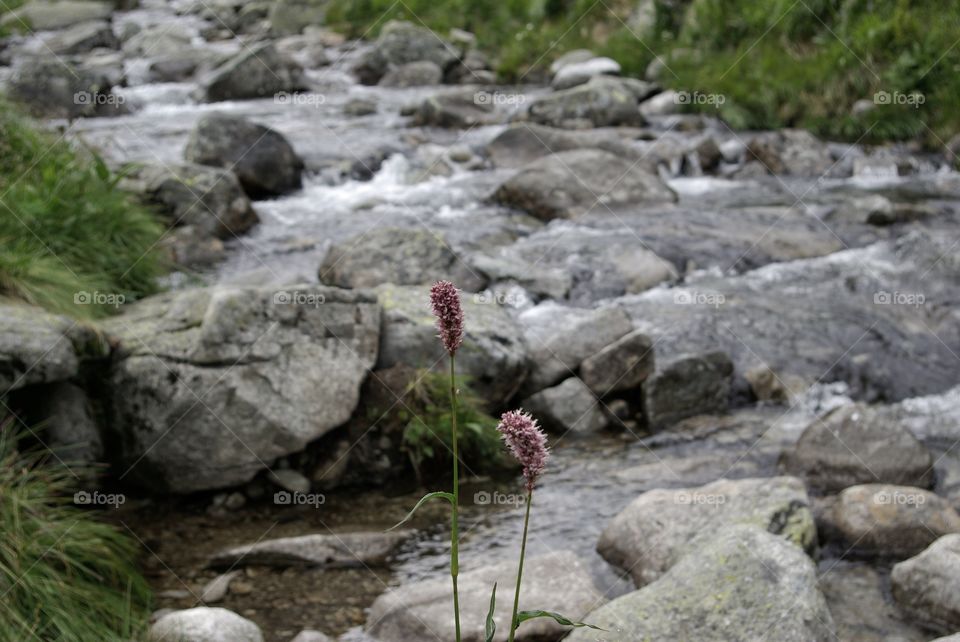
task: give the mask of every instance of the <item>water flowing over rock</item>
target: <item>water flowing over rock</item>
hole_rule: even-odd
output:
[[[245,47],[242,52],[216,69],[203,81],[201,90],[203,98],[209,102],[269,97],[282,92],[292,92],[304,88],[301,67],[290,59],[283,57],[271,42],[251,47]]]
[[[379,642],[406,642],[410,640],[454,639],[454,626],[451,610],[449,577],[406,585],[388,591],[375,601],[368,616],[369,631]],[[524,567],[524,580],[519,609],[541,609],[560,613],[576,621],[583,620],[591,609],[603,604],[606,600],[596,589],[584,563],[570,552],[558,552],[526,559]],[[506,641],[512,603],[510,588],[515,582],[516,562],[506,562],[459,574],[462,635],[463,642],[481,642],[484,638],[484,620],[494,582],[498,588],[497,608],[495,614],[497,629],[496,642]],[[517,631],[516,640],[559,639],[567,629],[546,618],[539,618],[523,624]]]
[[[960,534],[951,534],[940,538],[918,555],[894,566],[891,576],[892,592],[899,605],[910,615],[925,626],[946,633],[960,628]]]
[[[215,607],[198,607],[190,609],[171,612],[160,618],[150,629],[148,635],[149,642],[162,642],[175,639],[179,642],[263,642],[264,638],[258,626],[251,621],[223,608]]]
[[[596,548],[606,560],[628,572],[637,586],[643,586],[658,579],[684,556],[695,550],[725,525],[750,524],[783,537],[802,549],[811,550],[816,545],[817,533],[806,492],[801,481],[790,476],[768,479],[721,480],[701,487],[671,490],[659,489],[644,493],[630,504],[607,525]]]
[[[185,152],[186,159],[195,163],[225,168],[234,172],[246,192],[253,198],[280,194],[300,188],[303,163],[287,140],[280,134],[273,130],[240,117],[219,113],[212,113],[202,117],[190,135]]]
[[[247,481],[279,456],[300,451],[310,441],[347,421],[357,404],[361,383],[376,360],[380,333],[380,310],[371,295],[317,286],[294,286],[287,288],[201,288],[154,296],[129,307],[120,315],[102,324],[120,343],[110,377],[112,392],[111,414],[123,468],[141,484],[158,491],[186,492],[226,487]]]
[[[457,62],[458,56],[455,48],[429,29],[407,22],[392,20],[385,25],[373,47],[364,54],[353,70],[363,84],[376,84],[390,69],[409,63],[424,61],[433,62],[444,72]]]
[[[603,628],[616,640],[704,640],[711,639],[751,642],[771,635],[784,642],[825,642],[836,639],[833,620],[818,586],[814,564],[801,549],[756,525],[738,525],[707,533],[703,540],[657,581],[615,600],[586,616],[586,621]],[[597,639],[598,634],[587,629],[578,629],[565,639],[572,642],[585,642]]]

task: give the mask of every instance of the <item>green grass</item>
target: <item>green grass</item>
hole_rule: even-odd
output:
[[[42,130],[7,105],[0,102],[0,295],[17,299],[82,319],[102,316],[116,309],[113,300],[130,301],[157,290],[156,279],[165,269],[157,243],[164,230],[153,214],[116,186],[118,179],[92,152],[72,149],[69,144]],[[76,305],[75,296],[86,291],[103,304]],[[104,296],[114,297],[108,303]]]
[[[664,86],[726,97],[718,113],[735,128],[802,127],[826,138],[870,142],[917,138],[934,149],[960,131],[960,111],[955,108],[960,90],[960,0],[772,0],[763,3],[752,0],[656,0],[654,26],[638,34],[627,25],[637,1],[607,0],[482,0],[474,3],[466,0],[333,0],[328,19],[356,36],[372,27],[371,36],[390,18],[423,22],[443,35],[455,26],[476,32],[481,48],[496,57],[499,76],[507,82],[548,66],[559,54],[583,46],[618,60],[627,75],[641,76],[656,54],[667,60],[670,70],[660,78]],[[922,105],[881,105],[858,117],[850,110],[857,99],[872,100],[877,91],[906,95],[919,92],[925,99]],[[717,113],[713,106],[702,106],[702,111]]]
[[[11,430],[10,421],[0,424],[0,607],[0,642],[22,642],[28,640],[56,640],[60,642],[114,641],[120,642],[138,638],[143,631],[148,613],[149,589],[135,566],[136,544],[113,527],[96,520],[91,512],[81,510],[72,505],[74,477],[62,467],[52,468],[36,453],[18,451],[18,438]]]

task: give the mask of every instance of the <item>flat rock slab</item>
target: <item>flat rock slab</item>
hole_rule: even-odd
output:
[[[411,530],[385,533],[377,532],[334,534],[316,534],[268,540],[220,551],[211,557],[208,566],[215,568],[240,568],[248,566],[269,566],[278,567],[301,566],[316,566],[337,568],[346,567],[383,566],[391,554],[411,535]]]

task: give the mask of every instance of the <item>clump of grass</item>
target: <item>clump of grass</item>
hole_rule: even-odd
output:
[[[0,295],[17,299],[79,318],[101,317],[117,308],[111,303],[119,300],[128,302],[157,290],[156,280],[165,270],[158,244],[164,230],[154,215],[116,185],[119,179],[95,154],[78,152],[67,143],[38,128],[8,105],[0,102]],[[92,295],[85,300],[81,306],[75,300],[79,292]],[[101,303],[106,299],[93,294],[109,295],[110,304]]]
[[[74,477],[63,468],[48,466],[39,453],[18,451],[18,437],[7,422],[0,427],[0,552],[0,641],[59,640],[66,642],[96,640],[121,642],[137,638],[143,631],[148,613],[149,589],[134,564],[136,550],[135,543],[110,526],[97,521],[92,515],[71,505]]]

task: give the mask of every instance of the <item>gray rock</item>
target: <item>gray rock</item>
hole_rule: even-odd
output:
[[[946,633],[960,629],[960,535],[952,534],[940,538],[917,556],[895,565],[890,576],[893,595],[900,607],[925,627]]]
[[[638,163],[640,166],[651,170],[655,169],[655,163],[645,160],[643,154],[625,142],[630,132],[622,128],[599,128],[587,131],[569,131],[532,123],[516,123],[507,128],[487,145],[486,152],[491,162],[498,168],[517,168],[550,154],[578,149],[601,149]]]
[[[643,116],[648,118],[676,114],[682,111],[682,102],[681,94],[676,91],[668,89],[649,98],[640,104],[639,111]]]
[[[377,103],[375,100],[362,98],[355,98],[346,102],[343,109],[344,114],[351,116],[363,116],[377,113]]]
[[[33,116],[45,118],[62,118],[71,119],[83,117],[114,116],[128,112],[123,97],[113,93],[110,78],[107,74],[71,65],[63,61],[50,58],[34,58],[26,61],[15,71],[8,84],[7,90],[10,98],[24,105]]]
[[[306,27],[324,24],[327,4],[326,0],[278,0],[270,4],[268,17],[270,28],[270,33],[274,35],[293,35],[302,33]]]
[[[693,415],[722,411],[727,408],[731,388],[733,365],[728,355],[722,351],[716,350],[703,353],[672,356],[665,358],[658,358],[656,371],[647,378],[643,384],[644,412],[647,424],[653,428],[661,428]]]
[[[436,63],[427,60],[403,64],[388,71],[378,82],[379,86],[400,88],[441,84],[443,77],[443,71]]]
[[[191,49],[191,40],[189,31],[170,24],[162,24],[149,26],[137,32],[123,42],[122,51],[129,56],[156,58],[175,55],[180,55]]]
[[[551,75],[557,74],[563,67],[573,64],[586,62],[597,57],[591,50],[583,49],[576,49],[563,54],[551,63],[549,70]]]
[[[676,202],[676,194],[655,174],[609,152],[597,149],[584,149],[557,153],[535,161],[523,168],[499,187],[492,197],[499,203],[521,209],[542,220],[580,216],[595,210],[602,211],[622,205],[652,205]]]
[[[219,575],[205,585],[201,593],[200,600],[207,605],[221,601],[226,595],[229,589],[230,584],[242,571],[236,570]]]
[[[840,171],[840,166],[834,167],[834,160],[827,145],[805,130],[796,130],[786,129],[759,135],[749,141],[747,151],[749,156],[761,162],[768,171],[777,174],[786,174],[818,177],[829,172],[833,176],[833,170]]]
[[[411,534],[410,530],[389,532],[366,532],[335,534],[315,534],[266,540],[217,552],[211,558],[208,563],[212,568],[241,568],[249,566],[263,566],[280,567],[303,566],[332,568],[384,566],[390,556]]]
[[[37,405],[42,408],[42,431],[41,438],[59,460],[68,464],[89,465],[104,462],[104,452],[100,429],[93,415],[89,399],[82,389],[68,382],[58,382],[33,389],[36,396],[41,397],[43,402]]]
[[[562,90],[584,84],[595,76],[604,75],[619,76],[621,69],[620,65],[614,60],[606,57],[598,57],[585,61],[563,65],[555,74],[551,82],[551,87],[555,90]]]
[[[576,377],[571,377],[557,385],[540,391],[524,400],[522,405],[525,410],[531,413],[548,429],[566,434],[568,432],[587,434],[595,432],[603,428],[607,422],[598,399],[584,383]]]
[[[321,632],[314,630],[308,630],[304,629],[299,633],[289,642],[334,642],[334,640]]]
[[[451,640],[455,637],[450,598],[450,578],[445,577],[405,585],[387,592],[376,599],[368,614],[368,632],[380,642],[403,642],[432,639]],[[526,559],[524,567],[524,580],[519,609],[542,609],[560,613],[576,621],[582,620],[589,610],[605,603],[605,598],[596,590],[585,563],[569,552],[557,552]],[[461,573],[458,580],[460,599],[462,636],[463,642],[481,642],[484,638],[484,624],[493,585],[497,583],[498,595],[495,617],[497,633],[494,639],[498,642],[506,640],[512,604],[509,587],[515,583],[516,562],[505,562],[480,569]],[[523,624],[517,631],[516,640],[557,640],[568,630],[547,618],[539,618]]]
[[[700,487],[677,489],[656,489],[642,494],[608,523],[599,540],[596,550],[610,563],[627,571],[637,586],[644,586],[658,579],[685,556],[715,536],[718,530],[726,526],[748,524],[781,536],[805,550],[811,550],[816,546],[817,532],[806,491],[801,480],[790,477],[720,480]]]
[[[755,525],[740,525],[705,534],[702,544],[694,548],[657,581],[615,600],[586,616],[585,620],[610,632],[602,635],[603,639],[628,640],[722,640],[734,642],[752,642],[772,635],[781,642],[825,642],[836,639],[833,620],[818,586],[814,565],[801,549]],[[570,642],[584,642],[598,639],[597,633],[588,629],[577,629],[565,639]]]
[[[471,387],[492,407],[509,400],[522,384],[528,372],[527,347],[519,326],[501,306],[477,302],[472,296],[460,294],[465,318],[465,339],[456,356],[457,373],[470,376]],[[400,364],[421,368],[431,368],[444,373],[448,368],[446,354],[437,338],[435,320],[429,310],[429,288],[422,286],[382,286],[377,289],[378,299],[383,309],[384,319],[377,369],[384,369]]]
[[[904,558],[917,555],[941,536],[960,532],[960,516],[947,500],[920,488],[879,484],[852,486],[842,491],[825,515],[827,523],[825,530],[838,535],[844,551],[852,550],[889,557]]]
[[[216,607],[198,607],[189,609],[170,612],[157,620],[151,627],[147,637],[149,642],[164,642],[174,640],[181,642],[263,642],[264,638],[258,626],[253,622],[242,617],[231,611]]]
[[[812,422],[806,429],[793,449],[784,454],[784,465],[793,474],[805,477],[811,486],[829,492],[835,492],[856,484],[881,483],[929,488],[932,484],[933,460],[929,451],[911,432],[877,410],[861,404],[851,404],[834,410]]]
[[[33,0],[7,13],[0,18],[0,26],[8,27],[17,30],[48,31],[67,28],[85,21],[109,19],[114,9],[111,2],[99,2],[91,0],[60,0],[52,2]]]
[[[468,128],[480,125],[496,124],[503,121],[504,115],[497,112],[492,100],[484,96],[490,96],[473,88],[441,92],[424,99],[418,106],[414,114],[413,123],[419,126],[434,126],[448,128]]]
[[[319,269],[320,282],[347,288],[372,288],[383,284],[404,285],[427,285],[442,279],[450,280],[463,290],[473,292],[483,288],[485,281],[452,250],[444,238],[425,229],[414,229],[381,227],[331,246]]]
[[[348,420],[357,405],[361,383],[376,360],[380,329],[380,309],[368,294],[307,285],[285,288],[209,288],[181,290],[144,299],[101,325],[119,342],[109,379],[112,392],[111,414],[121,463],[132,479],[154,490],[181,493],[228,487],[247,481],[277,457],[300,451],[308,443]]]
[[[199,65],[199,57],[191,52],[162,57],[149,63],[148,72],[150,80],[154,82],[180,82],[191,78]]]
[[[290,92],[304,88],[301,68],[293,61],[280,55],[275,46],[271,42],[250,47],[246,47],[236,56],[212,71],[208,77],[202,81],[201,93],[204,100],[210,102],[267,97],[282,92]]]
[[[191,162],[230,169],[235,173],[247,194],[254,198],[281,194],[300,188],[303,163],[286,139],[280,134],[273,130],[240,117],[218,113],[210,113],[201,118],[190,135],[185,152],[185,158]]]
[[[554,92],[536,100],[528,107],[527,117],[537,123],[559,127],[585,124],[594,127],[625,125],[643,125],[644,121],[638,108],[638,102],[634,89],[627,84],[618,79],[605,76],[596,76],[584,84],[560,91]]]
[[[113,32],[109,22],[102,20],[93,20],[74,25],[69,28],[50,37],[44,42],[45,48],[59,55],[67,55],[84,53],[96,48],[115,49],[119,47],[119,42]]]
[[[267,477],[270,481],[279,487],[293,493],[308,493],[311,487],[310,480],[300,473],[292,469],[276,469],[268,472]]]
[[[275,44],[279,53],[295,61],[307,70],[329,65],[331,61],[326,52],[326,40],[319,32],[301,35],[294,35],[278,40]]]
[[[491,282],[508,282],[515,283],[533,295],[556,299],[564,299],[572,286],[572,278],[568,273],[560,269],[545,269],[527,262],[513,259],[508,256],[492,256],[485,254],[479,254],[471,257],[471,265],[477,272]]]
[[[372,48],[363,54],[353,70],[363,84],[376,84],[391,68],[418,61],[428,61],[437,65],[444,72],[458,61],[458,56],[455,48],[429,29],[403,21],[392,20],[384,26]]]
[[[638,387],[655,369],[654,353],[652,340],[640,331],[634,331],[622,337],[584,360],[580,367],[580,378],[596,395],[605,396],[613,392],[628,390]]]

